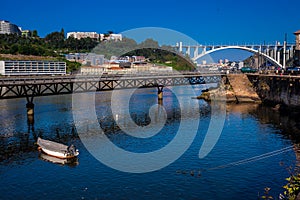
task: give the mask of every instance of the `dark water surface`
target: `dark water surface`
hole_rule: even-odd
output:
[[[167,114],[166,122],[159,134],[147,139],[138,139],[127,135],[117,126],[111,115],[110,107],[111,101],[110,96],[112,92],[102,92],[95,95],[95,107],[98,120],[102,129],[113,143],[119,147],[131,152],[144,153],[157,150],[172,142],[181,123],[189,123],[195,120],[195,115],[200,114],[199,128],[196,136],[188,150],[177,160],[166,167],[153,172],[143,173],[130,173],[118,171],[103,164],[88,151],[78,136],[73,118],[72,110],[79,109],[72,107],[72,95],[66,95],[34,98],[35,107],[34,126],[28,121],[25,108],[26,100],[22,99],[1,100],[0,107],[0,199],[256,199],[263,194],[265,186],[271,188],[271,193],[276,199],[283,190],[282,186],[286,184],[285,178],[289,176],[288,167],[297,165],[297,160],[293,146],[296,140],[291,134],[299,133],[299,123],[294,116],[283,115],[270,108],[251,104],[235,105],[227,105],[225,121],[221,136],[212,151],[204,159],[198,159],[199,150],[206,135],[211,116],[211,106],[206,102],[193,99],[199,106],[198,110],[191,108],[188,115],[183,116],[180,110],[178,101],[167,87],[164,93],[163,105]],[[78,159],[68,164],[57,164],[57,162],[67,162],[63,160],[55,160],[38,152],[35,142],[38,136],[67,144],[73,143],[81,151]],[[139,126],[145,126],[151,122],[148,113],[150,105],[157,104],[157,90],[151,89],[140,89],[130,98],[130,116]],[[198,95],[204,86],[195,86],[195,90]],[[117,101],[122,101],[122,94]],[[91,133],[90,138],[95,137]]]

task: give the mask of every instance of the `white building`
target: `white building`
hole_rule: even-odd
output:
[[[240,69],[244,67],[244,62],[240,61],[242,62],[239,62],[239,67],[238,68]]]
[[[108,35],[106,34],[99,34],[100,36],[100,41],[107,40],[122,41],[122,34],[113,34],[113,33]]]
[[[122,34],[113,34],[115,33],[109,34],[99,34],[95,32],[68,32],[67,34],[67,38],[72,37],[77,38],[75,39],[89,38],[87,37],[101,41],[108,40],[118,41],[122,41]]]
[[[16,25],[9,22],[10,21],[0,20],[0,34],[16,34],[21,35],[21,28],[20,28]]]
[[[99,40],[99,34],[95,32],[68,32],[67,34],[67,38],[72,37],[76,38],[77,39],[88,38],[88,37],[90,38]]]
[[[0,74],[3,75],[65,75],[66,73],[66,62],[52,61],[14,61],[6,60],[4,61],[0,61]]]

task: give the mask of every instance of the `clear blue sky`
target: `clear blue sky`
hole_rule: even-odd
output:
[[[160,27],[172,29],[180,32],[186,34],[200,43],[256,43],[260,42],[273,43],[278,40],[283,41],[285,32],[288,34],[288,41],[294,42],[294,36],[292,33],[300,29],[300,0],[253,0],[249,1],[239,0],[210,0],[206,1],[198,0],[155,0],[147,1],[133,0],[123,1],[95,0],[83,1],[75,0],[71,1],[55,0],[47,1],[25,0],[1,0],[1,8],[0,19],[8,20],[20,26],[24,29],[38,30],[39,35],[43,37],[47,34],[54,31],[59,31],[63,27],[66,32],[73,31],[95,31],[100,33],[111,30],[117,33],[125,31],[130,29],[142,27]]]
[[[239,0],[210,0],[206,1],[198,0],[153,0],[149,1],[131,0],[125,1],[95,0],[83,1],[75,0],[71,1],[55,0],[47,1],[25,0],[1,0],[1,8],[0,19],[8,20],[24,29],[32,30],[36,29],[41,37],[54,31],[60,31],[63,27],[65,32],[78,31],[94,31],[100,33],[104,33],[110,30],[118,33],[126,31],[131,29],[143,27],[159,27],[171,29],[187,35],[201,44],[256,43],[274,44],[276,40],[282,42],[286,32],[288,37],[288,42],[294,42],[294,32],[300,29],[300,0],[253,0],[249,1]]]

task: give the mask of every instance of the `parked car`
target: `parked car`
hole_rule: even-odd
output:
[[[285,72],[286,70],[286,74],[295,75],[300,74],[300,66],[295,66],[291,67],[286,68]]]
[[[250,67],[243,67],[240,69],[242,73],[253,73],[257,72],[257,69],[254,69]]]

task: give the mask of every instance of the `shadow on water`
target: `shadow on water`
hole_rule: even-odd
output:
[[[256,104],[227,104],[227,113],[236,113],[242,115],[251,115],[258,120],[262,124],[268,124],[273,126],[279,131],[275,132],[285,137],[284,138],[292,140],[292,142],[296,144],[300,143],[300,111],[288,112],[284,111],[280,111],[268,106]]]
[[[271,124],[277,129],[279,134],[288,139],[292,140],[293,143],[298,144],[300,143],[300,111],[288,112],[284,110],[283,111],[279,111],[273,108],[274,107],[262,106],[257,106],[257,107],[254,111],[248,112],[258,119],[263,124]]]

